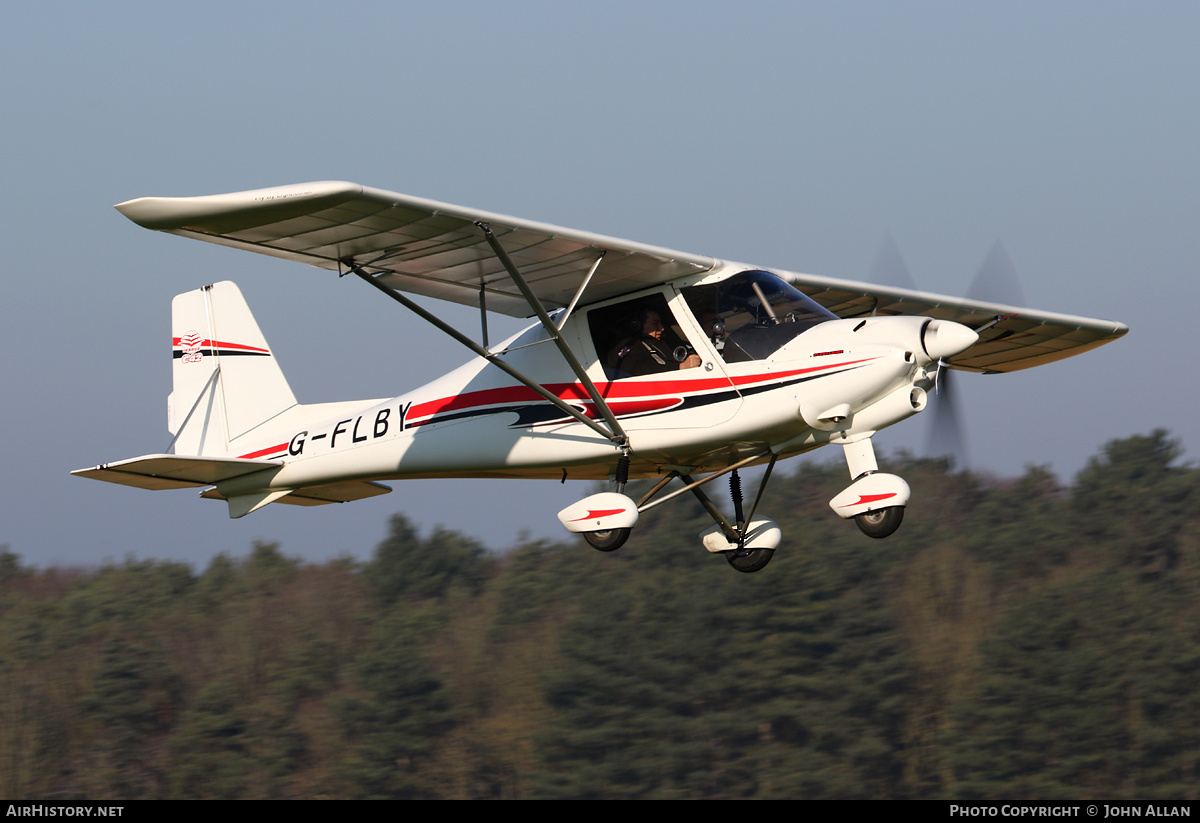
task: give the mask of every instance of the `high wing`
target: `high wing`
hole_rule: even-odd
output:
[[[1012,372],[1070,357],[1117,339],[1128,332],[1128,327],[1118,322],[1080,317],[942,295],[803,274],[778,272],[800,290],[840,317],[846,318],[873,315],[915,315],[955,321],[976,330],[980,340],[948,364],[950,368],[983,373]]]
[[[572,304],[586,282],[585,304],[718,268],[721,260],[341,182],[318,182],[219,195],[175,198],[138,198],[116,206],[127,218],[144,227],[342,271],[354,264],[392,289],[526,318],[534,312],[476,223],[487,223],[547,311]],[[841,317],[893,314],[921,315],[960,322],[979,332],[979,342],[953,359],[952,368],[981,372],[1009,372],[1059,360],[1115,340],[1129,331],[1123,324],[804,274],[775,272]]]
[[[531,315],[530,307],[475,223],[486,222],[547,310],[568,305],[588,272],[604,252],[604,258],[587,288],[587,303],[712,269],[718,261],[708,258],[342,182],[318,182],[220,195],[176,198],[138,198],[116,206],[127,218],[144,227],[338,270],[353,262],[395,290],[479,307],[481,286],[486,289],[486,309],[519,317]]]

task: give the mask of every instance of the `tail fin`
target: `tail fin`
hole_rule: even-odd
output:
[[[168,427],[174,438],[169,450],[175,454],[222,456],[231,454],[230,442],[295,406],[296,400],[236,284],[225,281],[176,296],[172,304],[173,390],[168,401]]]
[[[71,472],[80,476],[151,490],[211,486],[201,497],[228,500],[230,517],[241,517],[274,501],[309,506],[360,499],[390,492],[388,487],[368,480],[336,480],[295,488],[272,488],[270,484],[282,464],[289,434],[301,428],[305,421],[328,419],[378,405],[382,400],[349,401],[299,406],[237,286],[228,281],[176,296],[172,305],[173,389],[168,402],[168,427],[174,437],[166,453],[151,454]],[[263,449],[264,443],[283,444]]]

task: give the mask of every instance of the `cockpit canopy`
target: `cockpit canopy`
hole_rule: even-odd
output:
[[[763,359],[771,355],[807,329],[837,317],[776,275],[762,270],[751,270],[740,273],[718,283],[685,288],[682,293],[689,307],[727,363]]]

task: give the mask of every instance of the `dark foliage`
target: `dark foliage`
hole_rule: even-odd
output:
[[[885,541],[870,540],[829,512],[827,501],[848,482],[843,469],[809,465],[775,478],[759,508],[782,526],[785,541],[766,570],[743,576],[700,548],[697,536],[710,523],[700,507],[683,499],[648,512],[621,551],[601,555],[579,541],[529,543],[500,558],[450,530],[423,535],[400,514],[370,561],[305,565],[268,543],[256,543],[243,560],[218,555],[202,573],[177,563],[133,559],[91,571],[29,568],[4,547],[0,553],[0,794],[7,797],[744,798],[818,797],[1001,798],[1194,798],[1200,791],[1200,621],[1200,470],[1181,464],[1178,445],[1162,431],[1110,442],[1067,488],[1043,467],[1004,481],[953,471],[948,463],[898,456],[888,468],[908,478],[915,495],[902,528]]]

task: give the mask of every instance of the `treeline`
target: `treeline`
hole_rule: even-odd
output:
[[[1200,782],[1200,470],[1179,463],[1179,448],[1162,432],[1111,442],[1067,488],[1041,467],[1004,481],[952,470],[946,463],[901,457],[888,462],[915,490],[903,527],[886,541],[870,540],[831,513],[826,502],[848,482],[843,467],[808,466],[772,481],[759,510],[781,523],[785,541],[767,569],[745,576],[702,550],[696,537],[711,521],[684,499],[648,512],[625,547],[607,556],[578,541],[528,543],[501,557],[449,530],[424,534],[399,514],[371,560],[306,564],[262,543],[240,560],[218,555],[202,573],[180,563],[133,559],[93,571],[29,568],[10,552],[0,554],[0,797],[17,798],[777,798],[1198,798]]]

